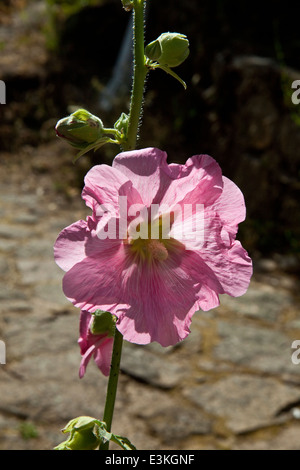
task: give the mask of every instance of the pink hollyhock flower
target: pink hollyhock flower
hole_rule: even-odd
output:
[[[192,315],[199,310],[208,310],[219,306],[219,294],[228,294],[235,297],[245,294],[252,274],[252,262],[240,243],[235,239],[239,223],[245,219],[245,207],[243,195],[234,183],[222,175],[219,165],[209,155],[197,155],[187,160],[185,165],[167,163],[167,153],[153,147],[141,150],[121,153],[115,157],[112,166],[100,165],[93,167],[86,175],[82,197],[92,210],[92,215],[69,226],[60,233],[55,245],[55,258],[57,263],[66,273],[63,280],[63,289],[66,296],[75,306],[91,313],[99,309],[108,311],[117,316],[117,327],[127,341],[142,344],[156,341],[165,347],[176,343],[188,336]],[[159,205],[159,210],[151,212]],[[124,223],[124,210],[127,216]]]
[[[101,334],[93,334],[91,331],[91,325],[93,321],[93,317],[89,312],[81,311],[80,316],[80,336],[78,342],[82,357],[79,372],[80,379],[84,376],[89,361],[93,357],[99,369],[105,376],[109,376],[112,353],[113,343],[113,337],[108,335],[107,333]]]

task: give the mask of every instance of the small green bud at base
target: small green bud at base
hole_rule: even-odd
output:
[[[77,148],[82,149],[88,145],[100,139],[103,135],[103,124],[100,119],[87,111],[83,109],[80,109],[69,116],[58,121],[55,128],[57,136],[69,142],[73,146]]]
[[[54,448],[54,450],[94,450],[98,446],[100,442],[99,438],[95,435],[93,431],[97,420],[88,416],[83,416],[74,419],[70,421],[67,425],[62,431],[64,433],[70,433],[69,438]]]
[[[93,320],[91,324],[90,329],[91,333],[97,335],[103,334],[107,334],[107,336],[114,336],[115,330],[115,317],[109,312],[98,310],[92,314],[93,316]]]
[[[126,137],[127,135],[129,120],[129,116],[123,112],[122,113],[118,120],[116,121],[113,128],[120,132],[120,134]]]

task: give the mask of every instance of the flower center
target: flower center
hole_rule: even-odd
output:
[[[161,217],[151,223],[147,220],[143,220],[128,227],[128,238],[126,243],[129,247],[131,253],[142,261],[146,260],[150,262],[154,260],[161,262],[166,260],[168,257],[168,250],[167,248],[169,240],[168,238],[164,236],[162,229],[162,222]]]
[[[139,239],[134,240],[129,243],[131,253],[139,257],[139,259],[144,260],[153,261],[151,260],[163,261],[167,259],[168,255],[168,251],[163,241],[157,240],[150,240],[138,238]]]
[[[129,252],[136,260],[143,261],[147,261],[150,263],[154,261],[159,262],[165,261],[171,254],[173,255],[177,252],[185,249],[185,247],[182,243],[170,236],[170,227],[173,222],[173,218],[170,216],[160,216],[153,221],[136,219],[129,224],[125,244],[128,248]]]

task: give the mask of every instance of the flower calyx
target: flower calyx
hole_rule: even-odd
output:
[[[54,448],[54,450],[94,450],[99,445],[100,441],[99,437],[94,434],[94,429],[96,421],[98,421],[93,418],[88,416],[83,416],[72,419],[62,430],[63,433],[70,433],[69,438]]]
[[[92,312],[93,319],[91,323],[90,330],[92,334],[97,335],[105,335],[109,337],[113,337],[115,333],[116,317],[109,312],[100,310],[96,310],[93,314]]]
[[[80,150],[80,151],[74,159],[75,161],[90,150],[97,150],[106,143],[112,143],[119,144],[121,139],[121,133],[116,129],[109,129],[104,127],[101,119],[84,109],[79,109],[68,116],[59,120],[55,127],[56,135],[67,142],[72,146]]]
[[[181,83],[186,89],[186,83],[171,69],[180,65],[185,61],[189,54],[189,41],[185,35],[178,33],[166,32],[168,33],[163,33],[155,40],[149,43],[145,48],[146,64],[150,69],[154,69],[159,68],[171,75]]]
[[[109,441],[113,442],[120,446],[124,450],[136,450],[135,446],[125,437],[120,436],[107,431],[106,424],[105,422],[88,416],[81,416],[71,420],[62,430],[63,433],[70,433],[69,438],[54,448],[54,450],[94,450],[102,443]]]

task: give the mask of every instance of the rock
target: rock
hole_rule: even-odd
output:
[[[24,213],[15,217],[13,220],[14,223],[18,224],[33,225],[37,223],[38,222],[38,218],[37,215],[28,213]]]
[[[212,430],[212,420],[208,418],[201,410],[186,406],[181,403],[174,403],[160,409],[153,415],[149,421],[149,426],[151,430],[163,440],[166,444],[171,444],[175,441],[181,442],[186,438],[195,435],[209,434]]]
[[[134,382],[129,382],[126,386],[126,406],[128,413],[142,419],[142,421],[147,423],[152,435],[157,436],[158,439],[162,439],[165,445],[171,446],[172,445],[179,449],[182,445],[182,441],[188,437],[195,435],[205,435],[211,432],[212,428],[212,422],[202,411],[193,407],[187,405],[180,400],[175,399],[171,401],[168,390],[163,391],[152,387],[150,388],[145,384]],[[145,406],[146,402],[150,406]]]
[[[1,301],[5,300],[9,300],[22,299],[20,300],[26,299],[27,296],[26,295],[23,291],[7,287],[4,287],[0,286],[0,299]]]
[[[300,368],[293,364],[291,360],[292,351],[291,346],[292,342],[290,338],[280,331],[272,330],[266,328],[241,324],[237,322],[219,322],[218,329],[221,340],[219,344],[214,348],[214,357],[220,360],[229,361],[237,365],[271,374],[285,374],[300,375]]]
[[[31,235],[31,231],[29,229],[21,227],[18,225],[11,225],[1,224],[0,227],[0,238],[9,239],[19,239],[26,238]]]
[[[18,247],[17,254],[17,258],[26,258],[30,259],[38,257],[46,258],[55,264],[53,252],[53,245],[52,241],[47,238],[35,238],[29,240],[25,242],[22,246]]]
[[[8,314],[15,313],[22,313],[31,311],[33,307],[31,306],[33,305],[26,301],[19,301],[15,300],[17,301],[7,301],[1,302],[0,309],[1,313],[5,314],[6,313],[10,313]]]
[[[29,359],[42,354],[51,355],[56,352],[67,350],[75,345],[78,354],[77,344],[79,323],[79,317],[73,314],[53,317],[44,315],[42,310],[39,316],[34,315],[30,316],[26,315],[16,318],[11,316],[7,320],[5,331],[5,339],[7,350],[7,363],[25,358]],[[48,356],[44,356],[39,367],[47,367],[44,365]],[[21,364],[20,369],[20,373],[22,376],[22,366]]]
[[[282,421],[282,418],[278,416],[282,410],[290,404],[300,400],[300,392],[298,388],[284,385],[272,378],[267,378],[257,377],[245,374],[238,375],[234,374],[212,383],[196,386],[186,390],[185,395],[195,404],[214,416],[225,420],[225,423],[229,430],[234,433],[239,434],[253,431],[263,427],[270,426]]]
[[[97,380],[80,380],[78,376],[79,361],[74,362],[75,354],[67,351],[60,351],[53,354],[48,354],[47,358],[42,356],[22,359],[16,368],[11,367],[12,373],[17,377],[21,373],[21,378],[15,378],[13,382],[6,382],[1,385],[1,392],[5,397],[1,402],[1,410],[11,410],[12,414],[23,413],[28,419],[42,421],[50,424],[59,422],[65,425],[72,418],[82,415],[102,416],[106,390],[106,380],[98,370]]]
[[[6,253],[15,249],[17,245],[17,241],[8,239],[0,239],[0,251]]]
[[[246,293],[242,297],[235,298],[225,295],[221,296],[221,304],[240,315],[249,317],[258,318],[272,322],[278,319],[279,316],[285,308],[291,305],[293,300],[291,295],[286,292],[265,284],[261,285],[258,285],[252,281]]]
[[[0,259],[0,276],[3,276],[7,274],[9,270],[9,266],[7,260],[3,259]]]
[[[43,302],[49,306],[54,309],[71,308],[72,306],[71,302],[66,298],[63,292],[62,287],[62,280],[40,283],[34,286],[34,291],[36,299]]]
[[[233,450],[286,450],[300,450],[299,435],[299,425],[295,424],[287,428],[283,428],[282,430],[278,430],[276,434],[271,435],[271,437],[268,436],[264,439],[260,439],[256,441],[250,440],[249,441],[243,440],[244,441],[233,446]]]
[[[286,272],[291,273],[298,273],[300,270],[300,261],[299,257],[295,254],[285,255],[276,254],[275,257],[276,261],[278,264],[279,268]]]
[[[132,377],[155,386],[165,389],[172,388],[181,381],[188,372],[187,368],[181,367],[171,362],[170,357],[164,361],[162,359],[141,346],[135,346],[125,343],[124,351],[122,354],[121,370]]]
[[[62,277],[62,272],[58,267],[53,259],[37,259],[39,260],[31,259],[19,259],[17,262],[17,267],[20,272],[21,276],[21,281],[23,285],[35,284],[37,285],[41,282],[57,281],[61,281]]]

